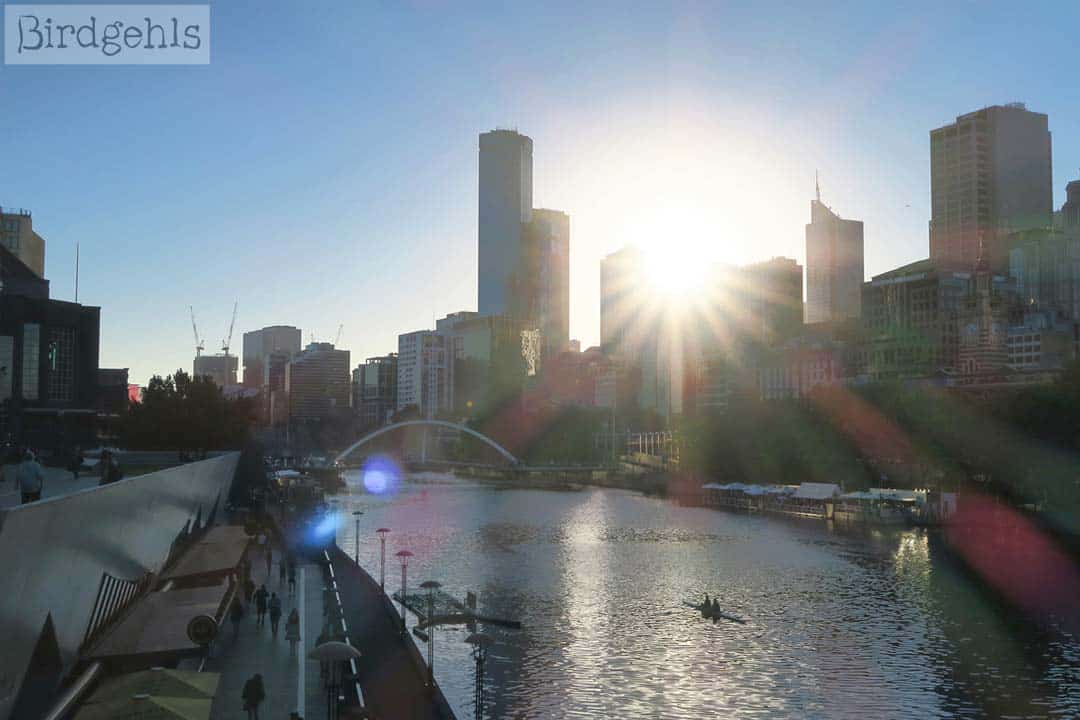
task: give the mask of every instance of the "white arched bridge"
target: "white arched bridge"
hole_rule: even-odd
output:
[[[487,436],[475,430],[464,425],[447,421],[428,419],[403,421],[382,427],[367,434],[344,450],[335,458],[335,462],[344,462],[345,458],[357,449],[382,435],[405,427],[416,426],[438,427],[447,428],[463,432],[480,440],[495,450],[513,466],[521,465],[516,457],[502,446]],[[426,434],[424,444],[424,458],[426,461]]]

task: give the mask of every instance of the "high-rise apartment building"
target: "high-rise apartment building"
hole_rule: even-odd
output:
[[[286,365],[285,381],[288,398],[288,413],[290,420],[305,420],[324,419],[338,410],[350,407],[351,399],[350,368],[350,353],[346,350],[337,350],[332,343],[311,343]]]
[[[44,278],[45,240],[33,230],[31,213],[27,210],[0,207],[0,244],[9,251],[39,278]]]
[[[272,354],[285,354],[290,358],[301,352],[302,334],[300,329],[290,326],[270,326],[243,334],[243,382],[245,386],[261,390],[268,383],[267,370],[267,358]]]
[[[839,321],[861,317],[861,290],[864,277],[864,246],[863,225],[862,221],[843,219],[822,202],[819,193],[811,203],[811,222],[806,227],[806,295],[805,322],[809,324]]]
[[[454,402],[453,391],[454,382],[453,341],[452,336],[433,330],[421,330],[399,335],[398,346],[396,409],[400,411],[411,406],[424,418],[432,418],[443,412],[451,410]]]
[[[931,131],[931,191],[930,258],[942,268],[971,270],[984,250],[992,271],[1004,271],[1008,261],[1007,235],[1018,231],[1050,226],[1052,211],[1051,138],[1046,114],[1029,112],[1022,103],[992,106],[958,117],[955,122]]]
[[[510,292],[522,259],[522,238],[525,225],[532,220],[532,139],[514,131],[499,129],[479,135],[478,312],[487,315],[506,315],[511,307]]]

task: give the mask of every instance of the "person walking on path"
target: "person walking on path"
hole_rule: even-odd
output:
[[[247,712],[248,716],[248,720],[259,720],[258,710],[259,706],[265,698],[265,690],[261,674],[256,673],[244,683],[242,694],[242,699],[244,703],[244,708]]]
[[[68,466],[68,470],[73,474],[73,481],[77,482],[79,478],[79,474],[82,467],[82,456],[80,448],[76,447],[73,451],[71,459]]]
[[[250,607],[255,591],[255,585],[250,577],[246,577],[243,583],[245,602]]]
[[[296,588],[296,567],[294,562],[290,560],[288,571],[288,584],[290,596],[294,596]]]
[[[21,495],[21,503],[25,504],[36,501],[41,499],[44,477],[44,470],[38,462],[32,451],[26,450],[23,459],[16,469],[16,479]]]
[[[238,637],[240,622],[243,615],[243,608],[238,598],[234,598],[230,610],[230,619],[232,623],[234,631],[234,640]]]
[[[283,588],[285,586],[287,579],[287,564],[285,559],[283,555],[282,555],[279,561],[279,588]]]
[[[282,606],[280,598],[274,593],[272,593],[269,602],[269,615],[272,633],[272,637],[276,639],[280,618],[282,614]]]
[[[255,593],[254,597],[256,605],[257,615],[257,626],[264,625],[269,595],[264,583]]]
[[[298,611],[295,607],[291,612],[286,623],[285,636],[290,644],[290,657],[296,657],[297,653],[297,645],[300,638],[300,624]]]
[[[266,543],[265,550],[266,574],[268,583],[270,581],[273,558],[273,551],[269,542]]]

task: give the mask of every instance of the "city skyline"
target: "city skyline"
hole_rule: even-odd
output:
[[[75,242],[81,244],[80,302],[102,306],[102,366],[130,366],[134,382],[191,365],[187,305],[193,304],[207,339],[226,331],[231,300],[240,297],[239,332],[286,322],[326,340],[343,324],[342,343],[357,359],[393,351],[398,333],[433,325],[433,318],[476,307],[476,139],[478,132],[513,124],[535,142],[534,206],[564,209],[573,220],[570,335],[586,347],[599,341],[599,259],[629,243],[652,240],[675,219],[674,241],[718,245],[719,259],[740,265],[780,255],[805,263],[803,226],[815,168],[821,169],[823,191],[836,211],[866,225],[866,277],[928,256],[929,131],[983,106],[1018,101],[1049,117],[1054,143],[1053,208],[1059,208],[1080,153],[1072,126],[1080,111],[1068,97],[1067,42],[1024,39],[1022,20],[1006,9],[987,10],[1001,21],[946,50],[933,42],[962,21],[958,10],[933,19],[866,11],[841,28],[829,21],[839,10],[827,7],[815,20],[793,16],[802,32],[786,35],[734,10],[723,33],[707,39],[695,26],[714,22],[717,10],[681,9],[654,28],[647,10],[616,19],[592,7],[574,32],[572,64],[525,54],[505,70],[485,66],[486,52],[465,42],[488,30],[496,47],[513,44],[540,52],[539,38],[476,13],[437,32],[438,14],[414,8],[351,10],[350,20],[390,31],[406,20],[441,39],[434,49],[396,68],[401,78],[417,77],[436,51],[458,50],[442,90],[429,78],[419,84],[431,101],[455,92],[467,101],[405,129],[401,118],[420,106],[401,100],[361,121],[355,111],[386,95],[373,68],[402,51],[383,38],[362,49],[343,40],[315,45],[300,17],[298,45],[278,59],[265,52],[266,69],[225,72],[218,65],[195,69],[2,68],[0,82],[20,101],[0,124],[21,139],[7,161],[20,170],[0,181],[0,204],[33,210],[36,230],[47,240],[46,270],[55,298],[73,297]],[[292,107],[274,117],[250,115],[251,97],[271,97],[275,69],[293,79],[318,67],[329,74],[298,96],[319,118]],[[955,92],[951,74],[1002,56],[1006,48],[1033,61]],[[282,19],[254,19],[251,40],[217,34],[214,59],[251,56],[253,43]],[[138,123],[170,117],[169,143],[128,139]],[[289,288],[260,281],[261,269],[279,261],[302,274]],[[619,49],[625,65],[614,70],[594,45],[577,42],[586,34]],[[409,270],[440,270],[429,288],[390,279]],[[572,11],[559,7],[541,10],[523,26],[559,22]],[[215,26],[225,30],[242,20],[238,9],[215,8]],[[41,155],[47,145],[55,156],[78,158],[60,174]],[[761,63],[761,70],[729,71],[742,53]],[[828,48],[815,47],[813,37],[829,31],[844,35]],[[490,79],[478,90],[465,88],[471,73]],[[364,66],[349,88],[339,82],[358,63]],[[202,109],[190,116],[174,112],[179,101]],[[129,156],[147,164],[141,173],[120,162]],[[106,102],[87,107],[83,88]],[[582,75],[567,87],[569,65]],[[780,63],[791,71],[776,80]]]

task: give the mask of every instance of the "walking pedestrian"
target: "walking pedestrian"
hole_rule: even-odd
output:
[[[82,457],[80,447],[76,447],[73,451],[71,460],[70,460],[68,469],[73,475],[73,481],[78,481],[82,465]]]
[[[256,673],[245,682],[242,692],[242,699],[244,703],[244,708],[247,712],[248,716],[248,720],[259,720],[258,710],[259,706],[265,697],[265,690],[261,674]]]
[[[271,574],[273,558],[273,552],[272,547],[268,541],[265,547],[265,556],[267,580],[269,583]]]
[[[287,564],[285,559],[283,555],[282,555],[279,561],[279,589],[285,586],[287,579]]]
[[[16,470],[16,481],[19,487],[21,495],[21,503],[25,504],[40,500],[43,487],[44,471],[32,451],[27,450]]]
[[[300,638],[299,615],[297,609],[293,608],[286,622],[285,636],[290,644],[290,657],[295,657],[297,653],[297,645]]]
[[[238,598],[234,598],[230,610],[230,619],[232,623],[234,631],[234,639],[238,637],[239,628],[240,622],[243,616],[243,608]]]
[[[282,614],[282,606],[280,598],[274,593],[272,593],[269,602],[269,615],[272,633],[272,637],[276,639],[280,618]]]
[[[296,569],[295,564],[290,560],[288,571],[288,584],[290,596],[294,596],[296,588]]]
[[[255,585],[249,575],[243,582],[245,602],[250,607],[255,591]]]
[[[263,626],[267,610],[267,606],[269,595],[264,583],[255,593],[254,597],[256,605],[257,615],[257,626]]]

